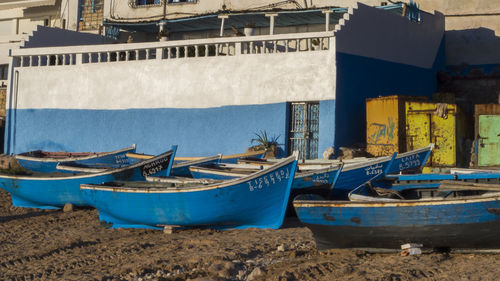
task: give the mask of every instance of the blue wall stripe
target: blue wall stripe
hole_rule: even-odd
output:
[[[182,156],[206,156],[218,153],[230,154],[244,152],[251,144],[251,139],[255,137],[255,132],[265,130],[269,136],[280,136],[279,141],[284,152],[287,134],[287,124],[288,120],[287,103],[277,103],[264,105],[231,106],[203,109],[139,109],[117,110],[87,110],[41,109],[17,110],[16,126],[13,131],[16,137],[16,146],[5,147],[8,153],[17,153],[38,149],[57,151],[107,151],[137,143],[137,152],[154,154],[168,150],[172,144],[179,144],[177,155]],[[334,119],[332,111],[325,118]],[[332,143],[333,136],[323,136],[329,138]],[[334,104],[334,100],[329,103]]]

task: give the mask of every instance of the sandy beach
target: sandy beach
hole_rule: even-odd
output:
[[[0,189],[0,280],[296,280],[497,280],[500,273],[500,254],[470,253],[427,253],[417,256],[402,257],[399,253],[371,253],[359,250],[339,250],[317,251],[311,232],[295,218],[287,217],[282,228],[278,230],[264,229],[229,230],[225,231],[192,229],[166,234],[161,230],[108,229],[99,223],[97,210],[90,208],[76,208],[68,213],[58,210],[43,210],[13,207],[8,193]]]

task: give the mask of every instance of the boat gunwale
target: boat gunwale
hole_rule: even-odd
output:
[[[230,179],[220,183],[209,184],[204,186],[188,187],[147,188],[142,187],[115,187],[103,185],[83,184],[80,185],[80,190],[93,190],[113,192],[134,193],[186,193],[191,192],[206,191],[231,187],[247,182],[248,182],[265,174],[273,172],[297,160],[295,156],[291,156],[267,169],[260,170],[241,178]],[[294,171],[290,171],[291,174]]]
[[[178,163],[174,163],[172,166],[172,169],[176,168],[180,168],[184,167],[198,164],[222,158],[222,154],[218,154],[216,155],[210,156],[197,159],[193,160],[186,161]]]
[[[340,207],[351,208],[374,207],[410,207],[425,206],[448,205],[460,204],[475,203],[494,201],[500,200],[500,192],[495,192],[493,193],[477,196],[472,196],[465,198],[442,199],[406,200],[385,202],[379,201],[360,202],[352,201],[342,201],[334,200],[336,201],[322,200],[293,200],[293,206],[297,208],[328,207]]]

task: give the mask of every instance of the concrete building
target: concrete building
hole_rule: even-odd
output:
[[[264,131],[271,136],[276,136],[284,154],[299,148],[305,158],[318,158],[327,147],[348,146],[364,140],[364,98],[393,94],[430,95],[436,90],[436,72],[444,66],[444,16],[439,13],[419,13],[413,21],[402,15],[403,5],[377,8],[359,4],[352,8],[323,7],[297,10],[255,11],[231,15],[225,20],[243,23],[252,21],[261,31],[253,36],[230,36],[233,28],[220,29],[221,18],[218,14],[207,14],[169,22],[171,26],[191,32],[196,23],[205,22],[215,27],[216,37],[210,38],[90,46],[22,49],[12,50],[8,105],[5,153],[17,153],[34,149],[80,151],[104,151],[136,143],[140,152],[160,153],[172,144],[180,144],[178,154],[184,156],[238,153],[250,146],[256,132]],[[273,31],[283,28],[283,34]]]

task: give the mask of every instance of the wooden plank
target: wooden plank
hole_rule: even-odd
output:
[[[442,190],[475,190],[496,191],[500,191],[500,184],[494,184],[476,183],[457,181],[442,181],[440,186],[439,189]]]

